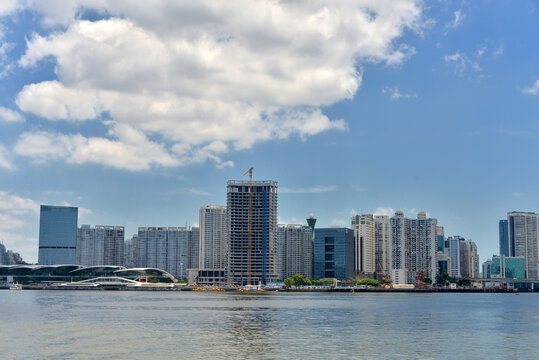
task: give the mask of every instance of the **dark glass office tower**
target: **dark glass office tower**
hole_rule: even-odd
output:
[[[509,256],[510,251],[509,250],[508,226],[508,220],[500,220],[499,223],[499,247],[500,255]]]
[[[76,264],[76,258],[77,228],[78,211],[77,207],[41,205],[40,212],[39,246],[38,263],[42,265],[67,264]]]

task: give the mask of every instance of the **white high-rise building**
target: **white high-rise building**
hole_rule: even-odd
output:
[[[190,251],[196,258],[196,263],[198,263],[198,228],[188,229],[185,227],[139,227],[136,239],[136,267],[143,267],[158,268],[168,272],[178,279],[187,279],[187,269],[190,264],[188,260]],[[196,245],[196,249],[189,249],[189,240],[191,240],[191,247]]]
[[[226,251],[227,247],[226,240],[226,206],[214,205],[208,205],[200,207],[200,215],[199,220],[200,230],[199,263],[200,267],[204,269],[226,268]]]
[[[124,254],[125,238],[123,226],[105,226],[99,225],[93,228],[88,225],[82,225],[77,231],[77,235],[76,258],[77,264],[88,266],[105,265],[124,265]]]
[[[421,211],[418,214],[417,219],[410,219],[404,218],[404,214],[401,210],[397,210],[394,217],[390,219],[392,231],[391,245],[392,247],[392,273],[395,283],[401,283],[416,284],[420,281],[416,278],[421,270],[425,272],[424,276],[434,280],[436,274],[436,233],[437,219],[427,218],[425,212]]]
[[[372,214],[364,214],[362,215],[356,215],[351,218],[351,227],[354,231],[355,243],[355,271],[356,275],[363,274],[371,274],[375,272],[376,268],[376,256],[375,233],[375,229],[374,218]]]
[[[382,269],[379,268],[378,261],[383,267],[383,272],[391,274],[391,228],[391,224],[388,216],[374,216],[375,230],[375,260],[376,258],[375,268],[377,273],[382,273]]]
[[[397,210],[394,217],[390,218],[391,230],[391,276],[395,284],[406,284],[406,276],[407,270],[405,266],[405,245],[409,236],[409,219],[405,218],[402,210]]]
[[[455,277],[461,277],[461,273],[460,269],[461,265],[461,259],[460,242],[465,240],[461,236],[455,235],[447,239],[448,244],[447,253],[450,259],[450,267],[448,272],[450,276]]]
[[[507,214],[508,219],[509,245],[509,255],[513,257],[525,257],[525,265],[526,277],[534,279],[539,278],[539,215],[531,212],[511,212]]]

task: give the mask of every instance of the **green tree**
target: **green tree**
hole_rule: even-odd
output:
[[[321,279],[317,280],[313,280],[313,284],[319,286],[324,286],[333,285],[333,280],[329,279]]]
[[[311,285],[312,283],[311,279],[307,278],[300,274],[297,274],[293,276],[294,284],[297,286],[302,286]]]
[[[294,285],[294,280],[292,278],[288,278],[284,280],[285,285],[288,287],[290,287]]]
[[[426,276],[423,280],[424,283],[428,284],[432,284],[432,279],[427,277]]]
[[[376,287],[380,285],[380,284],[377,280],[365,278],[360,280],[355,283],[357,285],[363,285],[372,286]]]
[[[445,286],[450,282],[450,278],[451,278],[448,273],[447,270],[445,270],[440,274],[436,275],[435,281],[436,279],[436,284],[440,286]]]

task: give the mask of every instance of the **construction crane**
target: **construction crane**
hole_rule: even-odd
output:
[[[389,274],[385,273],[381,263],[380,260],[377,260],[379,268],[381,270],[384,283],[382,286],[384,288],[393,288],[393,284],[392,286],[393,280]]]
[[[243,174],[243,176],[249,173],[249,202],[248,225],[248,285],[252,285],[251,282],[251,263],[252,241],[252,179],[253,167],[252,167]]]
[[[429,256],[427,260],[426,266],[425,269],[420,269],[416,272],[416,276],[415,279],[418,280],[419,280],[419,283],[414,287],[419,288],[427,288],[427,284],[424,281],[425,277],[426,277],[431,259],[431,256]]]

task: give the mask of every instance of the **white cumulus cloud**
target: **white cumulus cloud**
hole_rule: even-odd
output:
[[[416,49],[399,41],[405,31],[421,32],[423,26],[422,5],[419,0],[385,1],[296,1],[292,2],[266,1],[171,1],[73,0],[63,2],[63,6],[44,6],[42,2],[26,0],[25,4],[41,15],[45,25],[61,24],[65,29],[45,35],[33,34],[28,39],[26,52],[18,62],[24,68],[38,67],[45,58],[54,58],[57,79],[25,85],[15,100],[20,109],[54,121],[114,121],[111,132],[100,137],[88,137],[82,134],[30,132],[22,135],[16,147],[17,153],[41,160],[59,158],[75,163],[93,162],[131,170],[145,170],[152,166],[178,166],[212,159],[218,167],[233,166],[232,161],[223,159],[229,151],[249,148],[258,142],[295,137],[302,139],[330,130],[347,130],[344,119],[329,119],[321,108],[353,97],[361,85],[362,75],[358,69],[361,63],[381,63],[398,65],[410,57]],[[80,20],[80,14],[88,8],[106,15],[105,19],[94,21]],[[128,129],[142,140],[140,147],[124,139],[117,129]],[[27,139],[35,139],[46,150],[43,154]]]
[[[412,92],[406,93],[404,91],[404,93],[399,90],[398,86],[394,85],[396,86],[390,87],[385,87],[382,91],[383,94],[389,94],[391,100],[402,99],[417,98],[417,94]]]
[[[460,26],[467,15],[462,10],[458,10],[453,13],[454,17],[453,20],[446,24],[445,28],[446,32],[446,35],[449,30],[454,29]]]
[[[533,84],[532,86],[524,88],[522,91],[523,91],[523,93],[531,95],[535,95],[539,94],[539,79],[537,79]]]
[[[4,168],[9,170],[13,170],[14,169],[14,165],[12,163],[9,158],[9,152],[5,148],[4,146],[0,144],[0,168]]]
[[[11,109],[0,106],[0,122],[22,122],[24,121],[24,117],[18,112]]]

